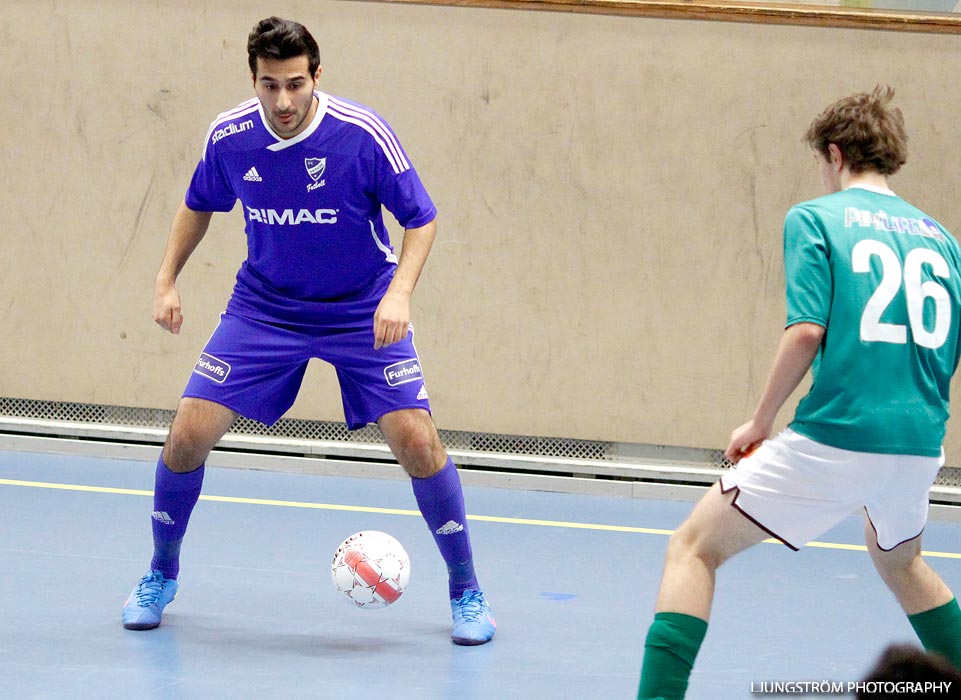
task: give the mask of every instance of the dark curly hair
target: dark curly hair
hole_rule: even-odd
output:
[[[300,56],[308,56],[310,76],[314,75],[320,64],[319,46],[305,26],[299,23],[273,16],[258,22],[249,35],[247,44],[248,62],[252,74],[256,76],[257,58],[283,60]]]

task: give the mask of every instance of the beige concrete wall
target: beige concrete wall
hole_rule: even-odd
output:
[[[961,43],[955,36],[321,0],[274,2],[266,10],[301,20],[313,30],[322,49],[324,90],[372,105],[395,127],[439,207],[439,238],[415,297],[415,325],[438,425],[444,428],[717,448],[751,410],[765,378],[784,318],[779,226],[789,204],[820,194],[812,158],[800,139],[810,119],[834,98],[884,82],[896,86],[911,134],[911,160],[892,184],[951,228],[961,231],[957,186],[961,178],[961,100],[956,89]],[[247,31],[265,13],[263,2],[76,0],[7,0],[0,16],[0,62],[3,66],[0,213],[0,396],[171,408],[230,291],[245,246],[240,214],[219,215],[180,280],[186,322],[181,336],[166,335],[150,320],[151,288],[170,220],[191,175],[208,125],[215,115],[252,95],[244,50]],[[333,372],[313,366],[292,416],[322,419],[342,418]],[[949,454],[961,464],[961,425],[950,430]]]

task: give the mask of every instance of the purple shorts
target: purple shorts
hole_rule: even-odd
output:
[[[354,430],[376,421],[384,414],[401,409],[420,408],[431,411],[420,362],[413,344],[412,327],[405,339],[378,350],[374,349],[373,323],[362,329],[338,327],[296,327],[276,325],[225,312],[219,324],[202,352],[184,391],[184,397],[205,399],[225,406],[248,418],[272,425],[292,406],[297,395],[309,360],[315,357],[336,367],[348,429]]]

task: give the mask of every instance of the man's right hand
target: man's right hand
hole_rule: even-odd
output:
[[[183,319],[181,312],[181,299],[174,285],[164,286],[157,285],[155,289],[153,309],[153,318],[156,323],[166,330],[174,334],[179,334]]]

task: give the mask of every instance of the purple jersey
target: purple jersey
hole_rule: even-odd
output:
[[[184,201],[195,211],[230,211],[238,198],[243,204],[249,255],[239,271],[228,311],[255,319],[304,324],[346,314],[345,321],[372,313],[371,303],[380,299],[397,263],[382,216],[382,206],[389,210],[404,229],[421,227],[434,219],[437,211],[392,129],[370,109],[317,91],[318,110],[310,125],[293,139],[281,139],[269,127],[256,97],[217,117],[208,131],[203,157],[195,171]]]

